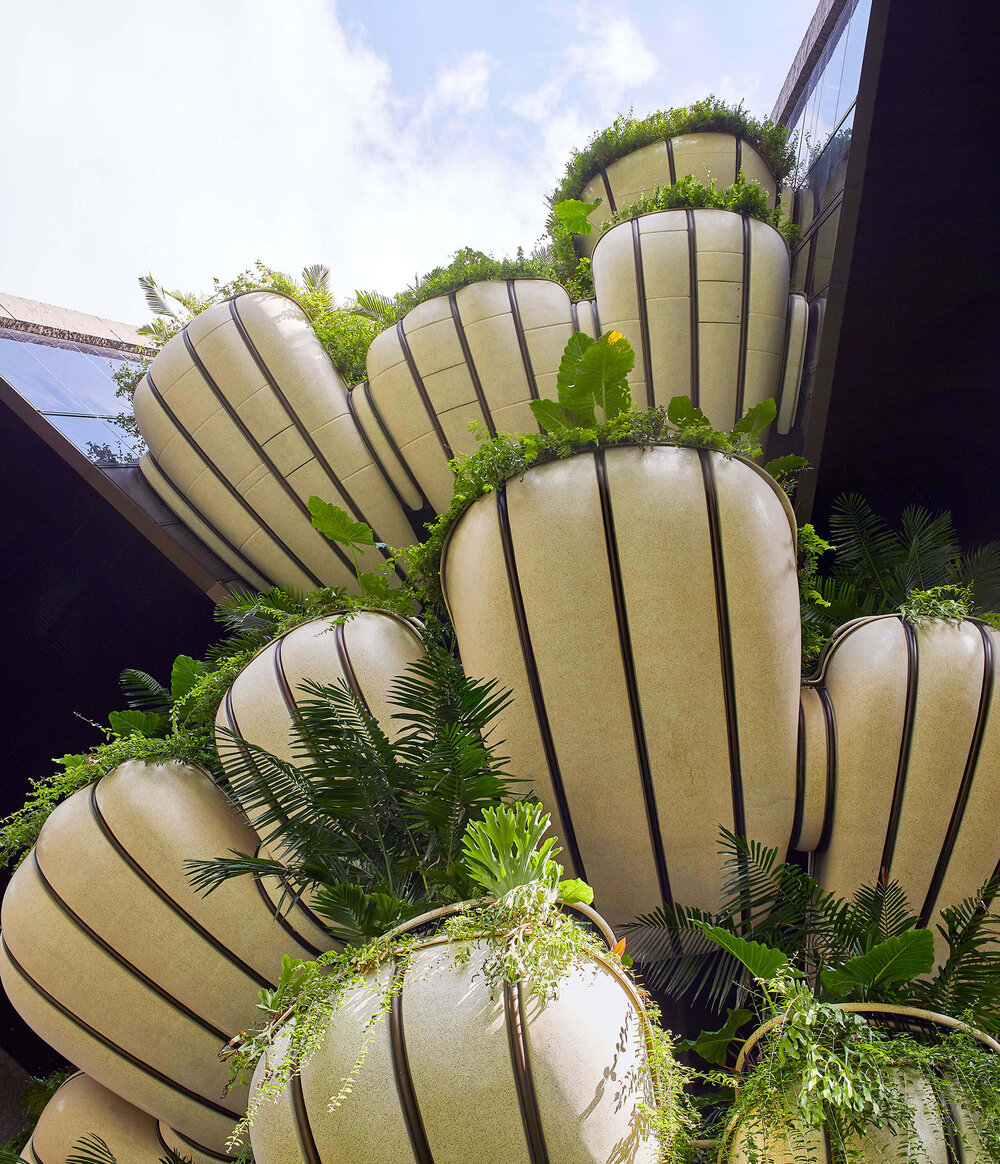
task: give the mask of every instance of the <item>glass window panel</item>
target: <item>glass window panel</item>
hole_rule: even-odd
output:
[[[822,148],[835,128],[837,121],[837,107],[844,61],[845,39],[842,33],[832,50],[824,68],[823,83],[817,109],[817,114],[814,137],[818,145]]]
[[[845,50],[844,63],[841,81],[838,117],[842,117],[851,102],[856,98],[859,86],[862,62],[870,16],[871,0],[859,0],[851,19],[845,37]]]
[[[824,287],[829,284],[841,209],[838,205],[817,230],[813,241],[813,259],[809,293],[813,295]]]
[[[43,414],[45,419],[97,464],[129,464],[137,462],[138,454],[134,439],[125,433],[110,421],[94,417],[74,417]]]
[[[40,346],[9,338],[8,334],[0,334],[0,375],[30,403],[37,408],[84,412],[94,411],[83,399],[72,392],[48,369],[35,358],[34,352]],[[100,411],[112,411],[103,407]]]
[[[83,349],[32,343],[31,347],[34,358],[47,369],[71,392],[86,403],[85,411],[100,413],[109,413],[118,411],[119,406],[115,396],[116,385],[111,378],[112,371],[109,361],[91,358]]]

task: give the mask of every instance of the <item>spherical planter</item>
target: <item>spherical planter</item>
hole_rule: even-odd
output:
[[[57,1091],[42,1112],[29,1143],[22,1153],[22,1159],[29,1164],[61,1164],[85,1136],[97,1135],[105,1142],[121,1164],[159,1164],[166,1150],[173,1150],[199,1164],[214,1164],[218,1161],[231,1160],[230,1156],[198,1150],[169,1129],[81,1072],[70,1077]]]
[[[562,979],[556,997],[541,1005],[519,987],[506,987],[494,998],[481,972],[486,948],[475,945],[467,962],[456,964],[454,951],[440,935],[421,941],[388,1016],[374,1028],[372,1043],[350,1094],[331,1111],[330,1096],[350,1070],[365,1036],[365,1025],[379,1005],[379,991],[357,990],[337,1007],[322,1045],[278,1099],[261,1103],[250,1133],[256,1164],[353,1164],[360,1160],[414,1160],[439,1164],[530,1164],[544,1159],[555,1162],[653,1164],[659,1157],[653,1140],[636,1127],[636,1106],[652,1094],[645,1054],[648,1019],[635,987],[611,959],[592,958]],[[392,965],[384,967],[379,980],[384,983],[394,972]],[[261,1062],[251,1086],[258,1087],[265,1067]]]
[[[962,901],[994,874],[1000,853],[996,835],[996,808],[1000,794],[1000,693],[994,678],[1000,643],[997,631],[971,620],[955,624],[932,620],[917,628],[892,615],[857,620],[844,626],[833,639],[807,686],[815,692],[817,713],[806,724],[805,754],[811,767],[827,769],[830,797],[816,859],[816,872],[826,889],[842,895],[882,877],[898,879],[924,923],[930,925],[939,905]]]
[[[748,181],[757,180],[772,206],[776,205],[777,187],[769,166],[751,145],[732,134],[705,132],[681,135],[643,147],[603,167],[585,186],[579,198],[589,203],[600,197],[602,202],[589,217],[596,229],[588,236],[580,236],[579,241],[583,254],[589,258],[593,253],[600,227],[618,209],[636,202],[641,196],[653,194],[658,188],[670,185],[689,174],[707,186],[714,180],[720,190],[734,183],[742,172]]]
[[[955,1139],[959,1138],[961,1146],[958,1157],[970,1164],[985,1164],[990,1157],[978,1148],[979,1142],[974,1122],[967,1111],[948,1093],[947,1080],[942,1080],[940,1088],[931,1086],[925,1078],[901,1071],[897,1082],[913,1112],[913,1130],[919,1142],[916,1146],[907,1143],[902,1133],[894,1133],[882,1127],[871,1127],[862,1141],[847,1145],[852,1159],[873,1160],[911,1159],[916,1155],[927,1164],[954,1164]],[[830,1158],[823,1131],[818,1129],[806,1135],[787,1130],[772,1140],[763,1138],[761,1130],[732,1125],[727,1131],[729,1164],[791,1164],[793,1160]],[[836,1004],[836,1009],[857,1013],[899,1029],[937,1027],[946,1032],[956,1028],[968,1031],[994,1053],[1000,1053],[1000,1043],[948,1016],[912,1007],[870,1003],[866,1004]],[[771,1030],[785,1020],[773,1019],[756,1030],[745,1043],[738,1057],[735,1070],[739,1074],[747,1069],[754,1051]],[[945,1104],[948,1109],[947,1125],[944,1115]]]
[[[425,650],[415,623],[389,612],[357,612],[339,626],[337,617],[316,619],[296,627],[269,644],[240,672],[221,703],[216,718],[218,751],[224,767],[238,746],[237,736],[291,763],[295,758],[294,718],[297,704],[304,696],[300,686],[307,680],[324,686],[346,684],[372,712],[389,736],[397,734],[387,696],[390,688],[409,664],[423,657]],[[308,896],[291,907],[286,920],[308,943],[330,944],[324,928],[308,907]],[[277,907],[282,888],[266,878],[260,885]]]
[[[594,887],[596,906],[616,925],[671,899],[714,909],[720,884],[715,848],[720,822],[767,845],[787,846],[794,818],[800,638],[794,519],[786,497],[762,471],[745,461],[699,450],[659,446],[651,448],[619,447],[544,464],[471,506],[455,526],[442,557],[442,585],[467,674],[496,676],[515,696],[496,727],[513,772],[527,779],[553,818],[553,830],[566,845],[562,860]]]
[[[207,309],[164,346],[135,392],[134,413],[150,452],[141,465],[150,486],[230,567],[254,586],[264,581],[303,591],[323,585],[357,587],[350,555],[313,529],[306,506],[311,494],[339,505],[374,528],[377,540],[399,546],[413,543],[414,533],[403,509],[368,448],[352,414],[346,386],[330,362],[303,311],[290,299],[269,292],[253,292]],[[367,570],[383,560],[374,548],[364,555]]]
[[[468,423],[475,419],[489,432],[539,431],[529,406],[530,399],[556,397],[555,378],[567,340],[576,329],[597,336],[590,305],[576,306],[559,284],[538,278],[479,282],[417,305],[395,326],[375,337],[367,355],[368,383],[352,390],[353,407],[371,444],[375,448],[397,490],[415,510],[425,504],[442,513],[451,502],[454,484],[448,461],[457,454],[474,452],[478,445]]]
[[[188,884],[184,860],[215,858],[232,850],[252,851],[257,839],[202,770],[175,763],[147,765],[131,761],[68,799],[47,819],[34,849],[13,876],[3,900],[0,980],[20,1016],[59,1053],[127,1101],[159,1118],[207,1153],[222,1153],[227,1136],[245,1108],[246,1088],[234,1087],[223,1100],[228,1072],[217,1056],[221,1046],[254,1020],[259,987],[272,987],[283,954],[306,959],[315,952],[291,937],[249,878],[230,881],[206,898]]]
[[[775,398],[785,431],[794,419],[802,362],[806,317],[804,297],[789,295],[789,253],[784,240],[774,228],[758,220],[715,208],[653,212],[619,224],[601,236],[594,251],[593,272],[602,332],[613,328],[627,337],[637,354],[630,385],[635,406],[667,405],[673,396],[686,395],[705,412],[714,426],[727,431],[748,408],[767,398]]]

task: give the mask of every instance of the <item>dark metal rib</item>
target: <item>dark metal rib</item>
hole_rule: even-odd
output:
[[[433,1164],[433,1159],[419,1107],[407,1054],[403,1018],[403,978],[405,971],[405,964],[397,961],[394,973],[394,991],[390,1005],[389,1025],[393,1068],[400,1103],[414,1155],[417,1164]]]
[[[530,1064],[523,1012],[523,1000],[520,982],[515,986],[504,982],[504,1006],[509,1045],[519,1103],[531,1164],[549,1164],[549,1157]]]
[[[647,407],[652,408],[655,403],[650,337],[639,220],[634,217],[631,221],[637,303],[641,348],[645,374]]]
[[[901,621],[906,644],[907,664],[906,694],[901,739],[893,795],[879,871],[879,883],[884,886],[888,882],[898,834],[906,783],[913,732],[918,680],[918,649],[916,632],[908,622]]]

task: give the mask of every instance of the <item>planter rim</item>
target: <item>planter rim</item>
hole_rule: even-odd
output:
[[[724,214],[757,223],[777,236],[786,250],[790,253],[788,243],[775,227],[753,215],[743,214],[717,207],[674,207],[672,208],[645,211],[618,222],[602,230],[595,244],[591,257],[592,262],[600,244],[619,227],[626,227],[642,218],[657,214],[711,212]]]
[[[961,1021],[940,1013],[913,1006],[877,1003],[833,1003],[834,1008],[846,1012],[862,1014],[885,1014],[922,1019],[971,1034],[992,1051],[1000,1054],[1000,1043],[987,1034]],[[736,1074],[742,1074],[748,1054],[766,1034],[787,1021],[787,1015],[783,1014],[769,1020],[755,1030],[743,1044],[734,1068]]]
[[[803,678],[802,686],[806,688],[816,687],[824,681],[829,660],[834,648],[856,631],[875,622],[893,619],[903,622],[902,615],[897,611],[881,614],[864,616],[844,622],[832,633],[825,643],[817,660],[813,671]],[[995,629],[973,614],[956,621],[937,619],[928,619],[929,622],[946,622],[958,628],[964,622],[991,629]]]
[[[550,464],[564,463],[580,456],[594,454],[598,451],[612,452],[618,449],[632,449],[644,452],[649,449],[670,448],[696,453],[704,451],[713,456],[739,462],[752,470],[768,484],[781,503],[790,528],[793,544],[797,539],[797,525],[794,511],[788,496],[772,477],[753,461],[739,454],[733,454],[726,458],[724,453],[709,449],[703,450],[695,446],[678,445],[667,441],[644,444],[623,442],[609,445],[589,446],[578,450],[566,457],[531,465],[521,474],[510,478],[502,484],[505,488],[510,481],[521,480],[533,472]],[[468,504],[451,526],[442,546],[439,571],[444,591],[444,577],[443,568],[451,541],[466,515],[482,501],[495,497],[496,488]]]

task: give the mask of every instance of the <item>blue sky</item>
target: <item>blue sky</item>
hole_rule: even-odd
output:
[[[0,186],[0,290],[114,318],[140,322],[146,314],[135,276],[150,270],[168,287],[205,289],[215,274],[226,279],[259,258],[293,273],[318,260],[330,266],[336,294],[346,298],[359,286],[393,292],[464,244],[501,254],[533,245],[544,229],[545,203],[571,149],[632,105],[637,114],[714,94],[769,114],[814,9],[808,0],[636,3],[419,0],[284,0],[177,0],[158,6],[111,0],[71,6],[63,0],[34,0],[7,13],[0,57],[6,99],[0,165],[7,178]]]

